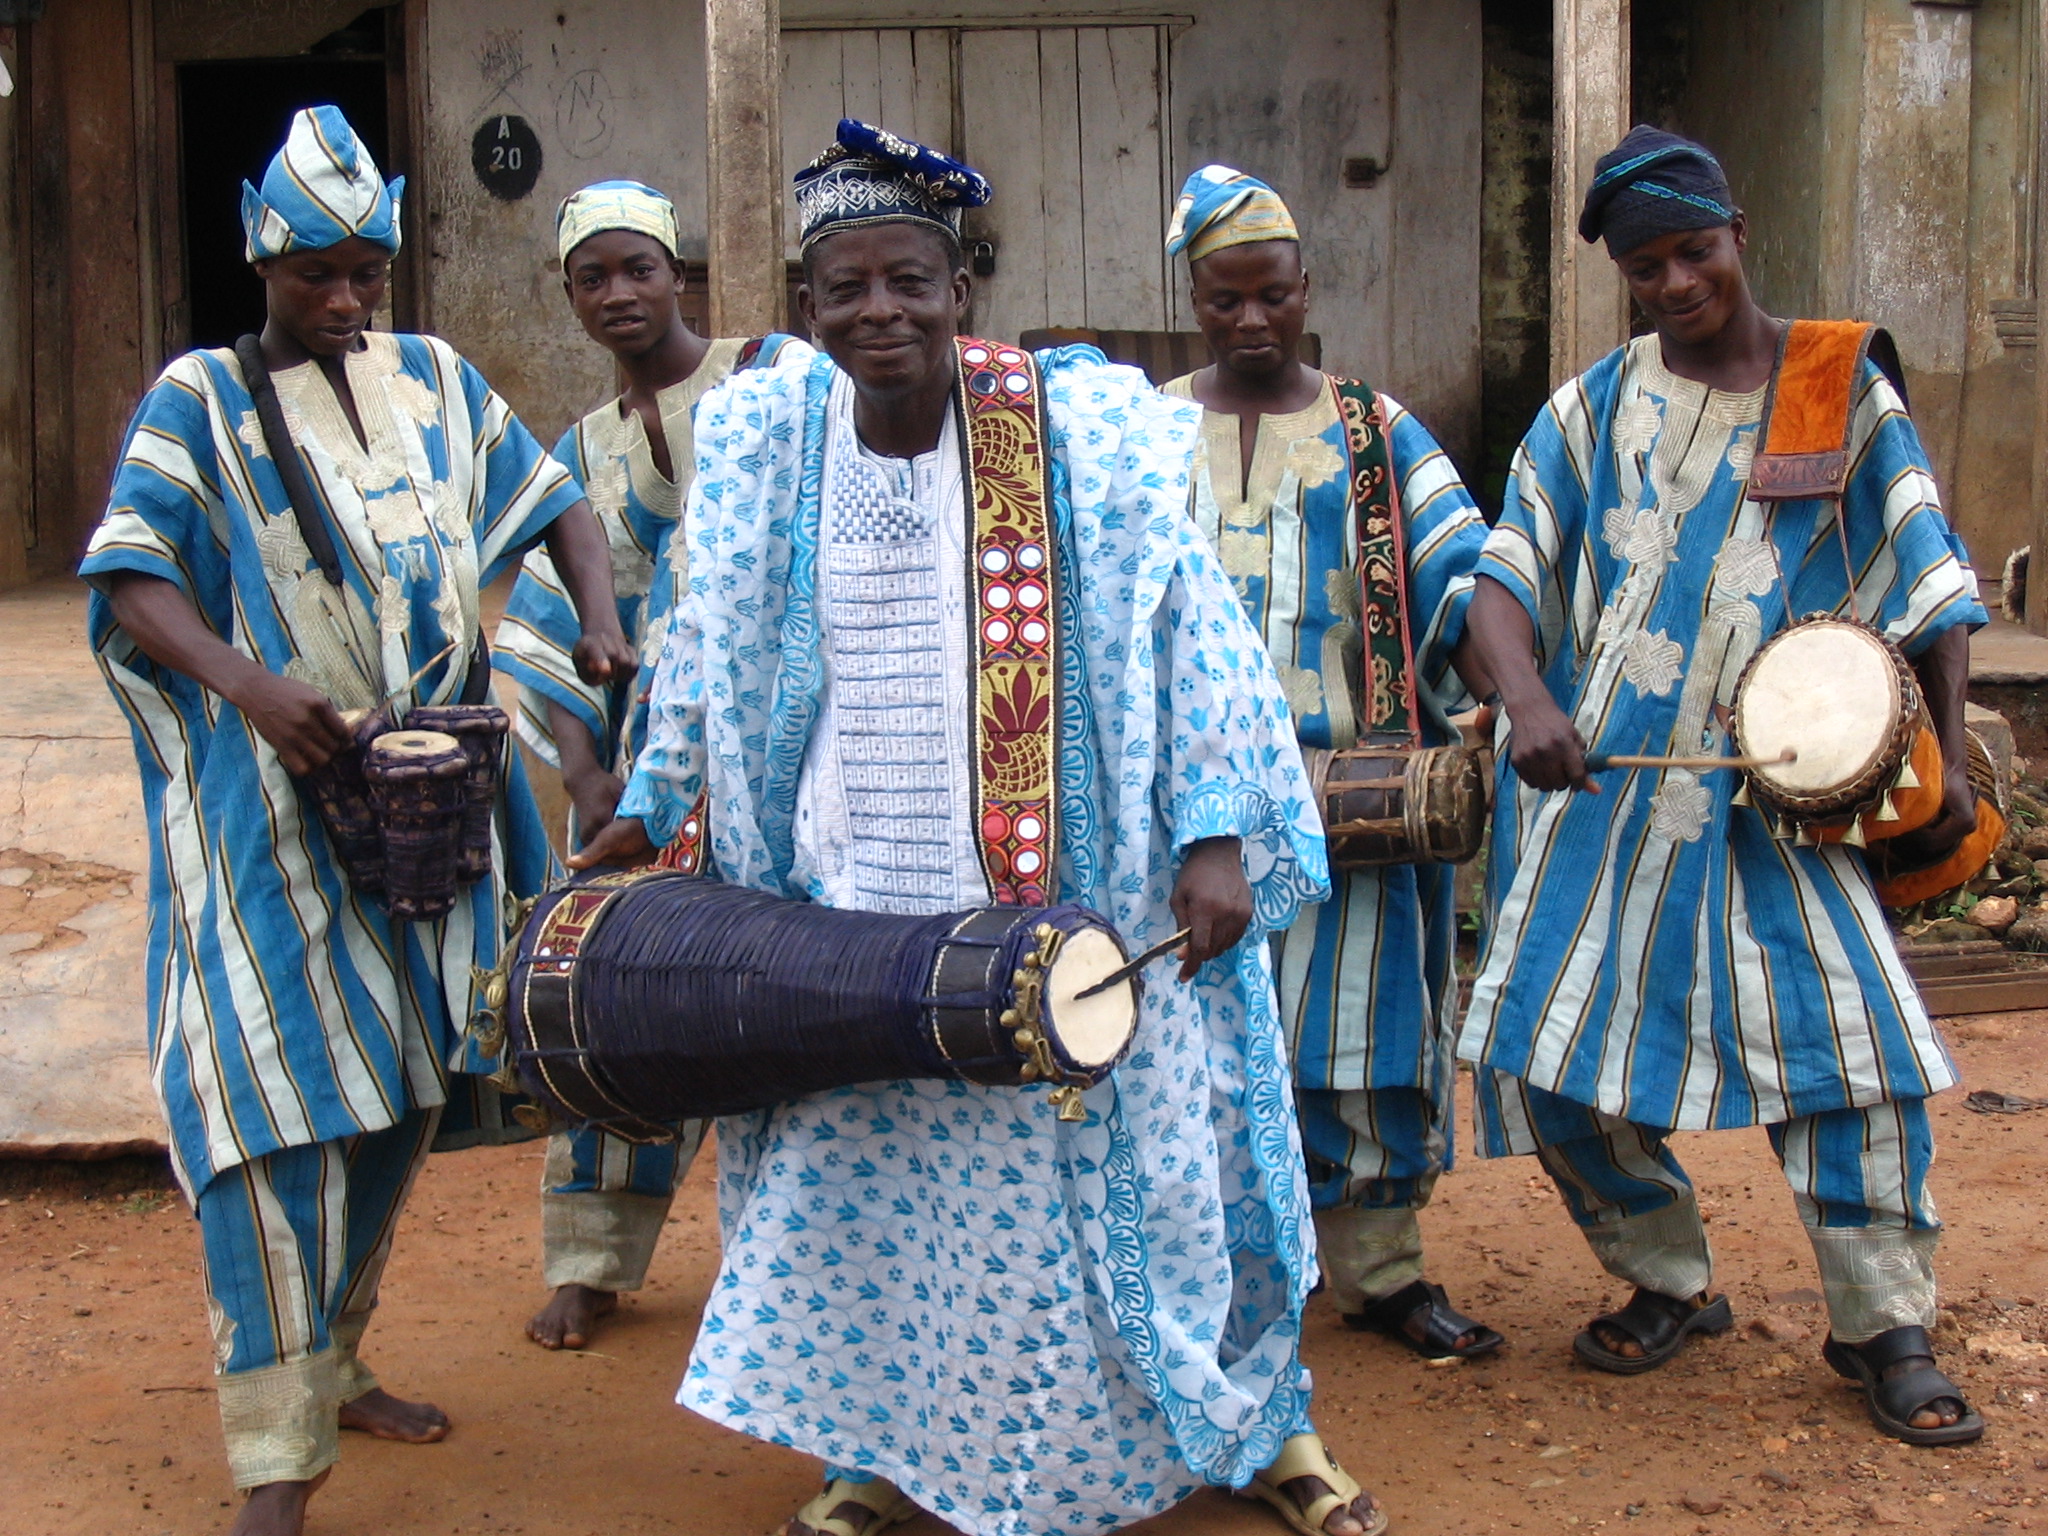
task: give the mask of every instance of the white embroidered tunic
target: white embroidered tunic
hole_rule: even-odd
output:
[[[821,514],[820,593],[827,678],[822,712],[799,786],[795,842],[797,871],[816,878],[828,904],[881,912],[936,913],[982,904],[989,896],[974,836],[969,778],[970,661],[965,630],[965,491],[958,430],[950,411],[938,448],[912,460],[887,458],[864,447],[854,426],[852,384],[841,374],[830,397]]]

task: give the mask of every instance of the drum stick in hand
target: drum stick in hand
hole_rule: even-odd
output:
[[[1797,762],[1797,750],[1788,749],[1775,757],[1735,756],[1654,756],[1587,753],[1583,761],[1588,774],[1612,769],[1685,769],[1701,771],[1724,770],[1744,770]]]
[[[1076,993],[1076,1000],[1086,999],[1102,993],[1134,976],[1147,965],[1164,956],[1189,940],[1192,933],[1192,928],[1184,928],[1163,941],[1153,946],[1100,981]]]

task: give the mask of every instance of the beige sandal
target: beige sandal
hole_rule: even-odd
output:
[[[800,1526],[816,1536],[875,1536],[893,1526],[908,1522],[919,1512],[916,1504],[886,1479],[876,1478],[858,1483],[839,1478],[829,1482],[823,1491],[801,1508],[785,1528],[786,1535]],[[858,1529],[833,1513],[844,1504],[852,1504],[871,1512],[877,1517]]]
[[[1318,1434],[1312,1431],[1286,1439],[1275,1462],[1260,1472],[1246,1489],[1238,1490],[1239,1496],[1258,1498],[1272,1506],[1299,1536],[1326,1536],[1323,1524],[1336,1511],[1347,1508],[1366,1490],[1340,1467]],[[1331,1489],[1304,1508],[1286,1491],[1284,1484],[1305,1476],[1319,1479]],[[1386,1510],[1377,1507],[1365,1524],[1365,1536],[1379,1536],[1389,1526]]]

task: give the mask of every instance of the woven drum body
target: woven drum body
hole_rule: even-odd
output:
[[[406,717],[409,729],[444,733],[456,739],[463,748],[468,765],[465,780],[465,800],[457,857],[458,880],[466,885],[489,875],[492,862],[492,823],[500,782],[509,718],[497,705],[458,705],[418,706]]]
[[[457,739],[442,732],[408,730],[383,733],[371,744],[365,766],[372,802],[382,829],[387,906],[394,920],[429,921],[444,917],[456,904],[457,858],[466,796],[469,757]]]
[[[1918,684],[1904,655],[1875,629],[1857,622],[1816,615],[1788,628],[1763,645],[1744,668],[1735,691],[1733,734],[1739,754],[1768,759],[1795,751],[1797,759],[1749,771],[1749,798],[1784,824],[1797,825],[1809,840],[1854,842],[1894,836],[1924,824],[1940,809],[1939,747],[1928,725]]]
[[[1484,838],[1486,815],[1486,777],[1482,755],[1465,747],[1420,748],[1367,746],[1338,750],[1304,750],[1313,796],[1323,814],[1331,866],[1338,869],[1359,869],[1411,863],[1463,863],[1476,856]]]
[[[304,777],[301,786],[316,809],[347,883],[358,894],[378,896],[384,893],[384,850],[382,833],[365,773],[366,754],[377,737],[392,729],[388,714],[380,710],[357,709],[344,712],[342,717],[354,737],[353,744]]]
[[[821,1091],[873,1082],[951,1078],[993,1086],[1045,1083],[1062,1092],[1096,1083],[1122,1058],[1136,1024],[1136,983],[1124,983],[1088,1000],[1075,995],[1122,965],[1125,951],[1108,921],[1083,906],[999,907],[927,917],[854,912],[784,899],[688,874],[652,869],[605,873],[546,894],[518,933],[503,1004],[507,1043],[521,1083],[564,1121],[596,1125],[632,1140],[667,1139],[679,1120],[757,1110]]]

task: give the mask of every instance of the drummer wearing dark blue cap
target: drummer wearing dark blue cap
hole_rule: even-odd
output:
[[[1933,1359],[1934,1252],[1942,1229],[1926,1184],[1934,1148],[1926,1098],[1957,1081],[1954,1067],[1890,938],[1881,906],[1900,903],[1867,867],[1861,819],[1829,835],[1768,816],[1740,773],[1698,768],[1729,753],[1746,666],[1768,641],[1813,614],[1876,628],[1913,663],[1944,767],[1933,821],[1881,843],[1887,868],[1940,866],[1978,834],[1963,719],[1970,628],[1986,622],[1964,548],[1949,528],[1883,332],[1852,322],[1779,322],[1752,297],[1742,263],[1748,226],[1711,151],[1679,136],[1639,126],[1598,163],[1578,228],[1606,245],[1653,333],[1631,340],[1559,391],[1521,444],[1502,515],[1481,554],[1465,639],[1499,689],[1507,719],[1490,878],[1494,919],[1458,1047],[1476,1075],[1484,1150],[1538,1154],[1605,1269],[1634,1288],[1628,1304],[1592,1320],[1573,1345],[1583,1363],[1621,1375],[1647,1372],[1731,1321],[1691,1182],[1667,1144],[1671,1131],[1765,1125],[1813,1247],[1831,1321],[1823,1359],[1862,1390],[1877,1428],[1912,1445],[1974,1441],[1985,1425]],[[1651,754],[1648,768],[1606,772],[1597,754]]]

